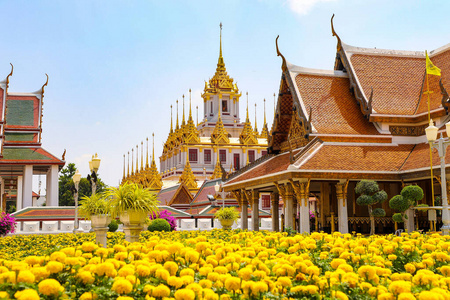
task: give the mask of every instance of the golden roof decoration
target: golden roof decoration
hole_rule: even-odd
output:
[[[192,189],[196,189],[198,188],[196,180],[190,165],[189,160],[188,160],[180,177],[179,182],[180,183],[184,183],[190,190]]]
[[[194,122],[192,117],[191,102],[191,89],[189,89],[190,96],[189,99],[189,116],[188,121],[184,128],[183,135],[183,141],[186,143],[200,143],[199,131],[197,129]]]
[[[257,136],[254,131],[250,122],[248,112],[248,92],[246,93],[247,97],[247,108],[246,121],[239,137],[240,143],[248,145],[249,144],[258,144]]]
[[[261,134],[260,133],[260,138],[264,138],[267,139],[268,137],[268,126],[266,120],[266,110],[265,105],[266,99],[264,99],[264,122]]]
[[[159,190],[161,189],[163,184],[162,182],[162,178],[157,168],[156,163],[154,157],[155,157],[154,152],[154,133],[152,134],[153,138],[153,146],[152,159],[150,169],[145,173],[147,173],[146,180],[147,181],[145,187],[149,188],[153,190]]]
[[[210,178],[211,180],[219,178],[222,178],[223,174],[223,168],[220,162],[220,160],[218,156],[217,161],[215,167],[215,168],[211,177]]]
[[[234,84],[233,79],[227,74],[225,65],[224,60],[222,54],[222,44],[221,40],[222,36],[222,23],[220,23],[220,49],[217,67],[214,75],[209,81],[205,83],[204,93],[212,93],[214,94],[220,92],[225,92],[230,93],[230,92],[238,94],[239,92],[236,84]]]
[[[259,134],[257,126],[257,115],[256,117],[257,109],[257,105],[255,102],[255,126],[254,131],[256,136],[259,136]]]
[[[211,141],[212,143],[221,144],[228,144],[229,142],[229,134],[226,130],[224,126],[222,121],[220,109],[219,108],[218,120],[216,123],[213,133],[211,135]]]

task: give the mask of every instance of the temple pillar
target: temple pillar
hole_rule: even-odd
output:
[[[294,197],[292,188],[290,185],[286,184],[286,189],[284,203],[285,201],[285,228],[289,228],[293,229],[294,228],[293,219],[293,212],[294,214],[293,207],[293,201],[294,201],[293,197]]]
[[[22,176],[18,176],[17,179],[17,190],[16,207],[16,211],[18,211],[22,209],[23,207],[23,178]],[[2,185],[2,196],[4,192],[4,182],[3,179],[1,183]]]
[[[50,185],[47,184],[46,203],[47,206],[57,206],[59,205],[58,200],[58,171],[58,166],[53,164],[47,174],[47,182],[50,181]]]
[[[336,184],[336,192],[338,204],[338,230],[339,232],[344,234],[349,232],[348,229],[348,214],[347,210],[348,206],[347,199],[347,193],[348,181],[343,183],[342,184],[342,180],[341,183]]]
[[[33,170],[33,166],[31,165],[26,165],[24,166],[23,179],[22,195],[23,199],[23,208],[30,207],[32,206],[32,184]]]
[[[253,190],[252,193],[252,214],[253,230],[255,231],[259,231],[259,193],[257,190]]]
[[[310,229],[309,198],[309,190],[310,180],[306,179],[303,179],[299,182],[294,182],[291,178],[290,183],[295,193],[298,200],[299,212],[299,232],[302,233],[306,232],[310,234]]]
[[[241,229],[243,230],[247,230],[248,228],[248,205],[247,194],[245,190],[243,190],[241,191],[242,197],[242,201],[241,220]]]
[[[279,193],[275,192],[272,192],[271,194],[271,198],[272,218],[272,231],[276,231],[275,232],[279,231]]]

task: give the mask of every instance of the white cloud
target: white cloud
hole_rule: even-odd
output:
[[[287,0],[287,2],[291,10],[300,15],[304,15],[308,14],[312,7],[321,2],[327,2],[336,1],[334,0]]]

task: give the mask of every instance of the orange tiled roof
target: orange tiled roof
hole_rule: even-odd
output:
[[[298,74],[295,79],[302,99],[306,108],[312,107],[312,118],[311,122],[319,134],[354,134],[377,135],[379,134],[374,125],[364,118],[356,101],[349,89],[350,83],[348,78],[302,74]]]
[[[400,170],[405,171],[423,168],[430,168],[429,145],[425,143],[420,144],[416,144],[410,155]],[[432,157],[433,161],[433,167],[440,166],[440,161],[437,150],[433,148],[433,153]],[[450,164],[450,151],[447,151],[445,160],[446,164]]]

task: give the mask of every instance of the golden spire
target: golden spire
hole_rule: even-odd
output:
[[[184,183],[187,187],[188,189],[193,190],[197,189],[198,188],[197,183],[195,179],[195,177],[191,168],[189,160],[187,160],[187,162],[181,175],[179,181],[180,183]]]
[[[274,98],[274,118],[276,114],[276,94],[275,93],[273,94]]]
[[[246,93],[247,97],[247,103],[246,116],[246,120],[244,124],[244,128],[242,130],[240,135],[239,136],[240,143],[249,145],[250,144],[258,144],[257,137],[257,135],[253,129],[249,119],[248,104],[248,92]]]
[[[184,93],[182,97],[183,99],[183,115],[182,122],[181,126],[184,127],[186,123],[185,122],[185,104],[184,97],[185,99]]]
[[[173,125],[172,110],[172,105],[170,105],[171,113],[171,122],[170,129],[170,133],[173,133]]]
[[[134,148],[132,148],[132,155],[131,170],[131,176],[135,175],[134,174],[133,166],[134,164]]]
[[[143,148],[143,141],[141,141],[141,171],[145,170],[144,169],[143,156],[143,151],[144,153]]]
[[[123,165],[123,176],[122,181],[126,180],[125,179],[125,155],[124,153],[123,158],[124,159],[123,162],[124,162]]]
[[[255,102],[255,134],[258,134],[257,123],[257,119],[256,115],[257,111],[257,105]]]
[[[192,120],[191,103],[191,89],[189,89],[189,120]]]
[[[247,99],[247,101],[246,105],[247,103],[246,108],[246,122],[249,122],[249,118],[248,105],[248,90],[246,93]]]
[[[159,190],[162,188],[162,181],[161,174],[158,172],[155,161],[154,148],[154,133],[152,133],[153,141],[152,149],[153,147],[152,154],[153,152],[151,166],[147,176],[147,183],[148,181],[147,187],[154,191]]]
[[[176,126],[176,130],[180,129],[179,128],[178,113],[178,99],[176,100],[177,110],[176,109],[177,115]]]
[[[146,159],[146,169],[150,168],[149,167],[148,156],[149,155],[148,148],[148,136],[146,139],[146,154],[147,152]]]
[[[128,159],[127,170],[127,179],[130,175],[129,160],[129,154],[130,154],[128,150],[127,161]]]
[[[262,130],[260,137],[263,138],[267,139],[268,137],[268,128],[266,120],[266,106],[265,108],[266,99],[264,99],[264,122]]]
[[[138,160],[138,145],[136,145],[136,169],[135,174],[137,175],[139,171]]]
[[[224,126],[221,117],[220,111],[221,109],[219,108],[218,120],[217,121],[213,132],[211,135],[211,142],[219,144],[220,143],[225,144],[223,143],[228,144],[229,142],[229,135]]]
[[[213,180],[213,179],[222,178],[223,175],[222,168],[219,155],[219,149],[217,149],[217,158],[215,168],[212,175],[210,179]]]
[[[153,142],[152,147],[152,164],[156,162],[155,161],[154,156],[155,158],[154,151],[154,133],[152,133]]]
[[[224,60],[222,56],[222,23],[220,23],[220,49],[218,62],[217,67],[218,72],[220,70],[226,71],[225,70],[225,65]]]
[[[198,122],[198,106],[196,106],[196,125],[197,127],[199,123]]]

